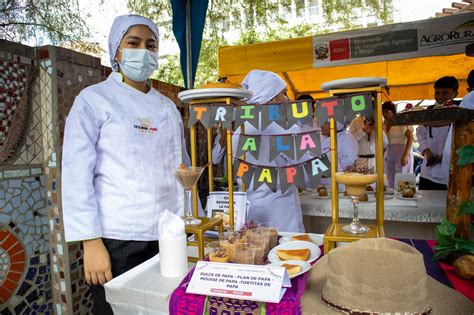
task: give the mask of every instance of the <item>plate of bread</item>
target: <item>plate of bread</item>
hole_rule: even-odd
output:
[[[268,260],[273,263],[291,260],[296,260],[305,261],[309,263],[313,262],[320,257],[321,253],[320,247],[311,242],[303,241],[291,241],[279,245],[275,247],[269,252],[268,256]]]
[[[290,279],[292,279],[300,275],[305,273],[311,269],[311,265],[308,262],[299,260],[287,260],[289,261],[284,261],[268,264],[271,266],[277,266],[284,267],[286,270],[288,274]]]
[[[317,246],[321,246],[324,244],[323,237],[319,235],[312,233],[297,233],[290,235],[286,235],[280,238],[279,243],[281,244],[292,241],[304,241],[311,242],[317,245]]]
[[[414,200],[422,198],[422,195],[417,193],[416,193],[412,195],[405,195],[397,193],[396,196],[397,199],[406,200]]]

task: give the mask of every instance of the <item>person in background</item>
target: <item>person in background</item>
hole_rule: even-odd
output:
[[[359,116],[354,119],[351,123],[349,127],[349,132],[358,142],[358,158],[356,161],[356,167],[366,167],[375,170],[376,166],[375,158],[376,146],[375,121],[363,116]],[[388,140],[386,135],[383,130],[383,146],[385,149],[388,144]]]
[[[159,33],[155,23],[144,17],[130,14],[117,17],[114,21],[109,36],[110,61],[113,71],[105,81],[85,88],[76,98],[66,121],[64,136],[62,168],[62,194],[65,238],[67,242],[82,242],[85,279],[90,286],[94,303],[93,313],[103,315],[113,314],[111,307],[106,301],[103,284],[158,254],[158,227],[160,214],[166,209],[177,213],[182,212],[184,204],[184,192],[173,174],[175,167],[182,163],[189,164],[181,116],[174,103],[154,89],[148,79],[158,66]]]
[[[300,232],[304,232],[304,228],[300,202],[296,187],[295,185],[290,186],[286,192],[282,193],[278,184],[276,192],[274,192],[264,184],[257,189],[247,189],[247,197],[250,202],[250,207],[247,219],[259,222],[273,222],[280,231]],[[242,82],[242,86],[253,92],[252,97],[246,102],[250,104],[259,104],[272,103],[277,104],[288,103],[289,99],[286,95],[287,87],[286,82],[273,72],[258,70],[252,70],[247,75]],[[263,165],[275,167],[282,167],[294,164],[298,161],[290,159],[284,155],[278,155],[274,161],[269,161],[269,137],[262,137],[260,147],[259,160],[255,159],[251,154],[246,154],[246,161],[253,164]],[[302,129],[300,124],[296,124],[286,129],[273,122],[268,127],[263,130],[258,129],[246,121],[245,126],[245,134],[260,135],[274,135],[292,133],[301,133]],[[216,164],[221,162],[226,152],[227,140],[220,134],[215,138],[213,148],[213,163]],[[240,132],[240,127],[233,133],[232,140],[233,155],[235,156]]]
[[[348,167],[353,165],[357,159],[358,145],[357,141],[352,135],[348,133],[344,124],[336,122],[337,134],[338,166],[337,171],[344,171]],[[330,159],[330,122],[326,120],[321,126],[321,142],[322,152],[325,153],[326,152],[329,159]],[[321,179],[322,184],[328,187],[330,186],[330,179],[326,178]],[[340,185],[341,190],[342,189],[343,185]]]
[[[419,125],[416,132],[418,141],[420,145],[418,150],[424,155],[424,160],[421,169],[419,187],[420,190],[447,190],[446,184],[448,180],[442,170],[442,157],[444,148],[449,132],[450,126],[435,127]],[[434,95],[436,103],[434,106],[443,106],[447,101],[452,101],[457,96],[459,84],[456,78],[451,76],[446,76],[437,80],[434,85],[435,92]]]
[[[413,126],[392,126],[391,121],[396,114],[396,105],[389,101],[382,103],[382,113],[385,120],[384,123],[384,130],[388,139],[388,144],[384,158],[384,169],[387,176],[388,184],[389,188],[394,188],[395,174],[400,173],[413,173],[413,157],[412,150],[414,138],[413,133]]]
[[[451,150],[453,138],[453,133],[452,135],[453,129],[451,125],[444,147],[443,151],[442,164],[442,170],[443,174],[442,178],[445,180],[444,184],[448,186],[449,176],[449,170],[451,159]],[[465,95],[459,106],[463,108],[470,109],[474,110],[474,70],[471,70],[468,76],[467,81],[468,86],[467,91],[469,93]]]

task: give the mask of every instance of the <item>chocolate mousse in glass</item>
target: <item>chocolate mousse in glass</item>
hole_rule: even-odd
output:
[[[206,167],[187,167],[183,164],[180,164],[175,170],[174,174],[176,178],[181,185],[185,189],[186,199],[184,205],[184,216],[182,217],[186,225],[196,225],[201,223],[201,220],[196,218],[192,215],[191,208],[191,193],[192,189],[197,182],[205,168]]]

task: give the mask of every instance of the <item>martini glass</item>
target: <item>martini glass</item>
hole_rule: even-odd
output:
[[[189,167],[191,168],[183,167],[179,167],[175,170],[174,174],[176,178],[183,188],[184,188],[186,197],[184,209],[184,216],[182,217],[186,225],[196,225],[201,223],[201,220],[194,217],[192,213],[191,198],[191,193],[192,189],[197,182],[201,175],[205,167]]]

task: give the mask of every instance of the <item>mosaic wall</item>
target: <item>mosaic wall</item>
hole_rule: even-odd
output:
[[[6,75],[4,70],[0,78],[0,115],[4,128],[0,128],[0,145],[4,147],[16,118],[11,114],[22,112],[20,133],[16,131],[15,145],[10,147],[7,162],[0,165],[0,314],[89,314],[92,308],[90,291],[84,281],[82,249],[80,243],[65,243],[62,222],[60,168],[64,124],[75,97],[82,89],[105,79],[110,72],[109,68],[101,67],[99,59],[57,47],[40,47],[34,50],[30,47],[0,40],[0,45],[5,52],[0,51],[0,69],[11,71]],[[174,101],[187,122],[187,113],[177,98],[177,94],[182,88],[154,80],[154,87]],[[199,131],[198,138],[205,139],[205,129]]]
[[[40,102],[42,85],[38,79],[37,57],[33,48],[4,41],[0,41],[0,99],[0,115],[1,119],[0,134],[0,243],[0,314],[50,314],[52,309],[52,290],[50,272],[48,225],[48,217],[45,194],[45,177],[43,173],[43,143],[41,125],[41,111]]]
[[[51,299],[50,267],[48,235],[48,214],[45,206],[44,175],[33,177],[26,177],[0,181],[0,205],[2,209],[0,216],[0,283],[2,283],[0,290],[1,314],[49,314],[52,306]]]

